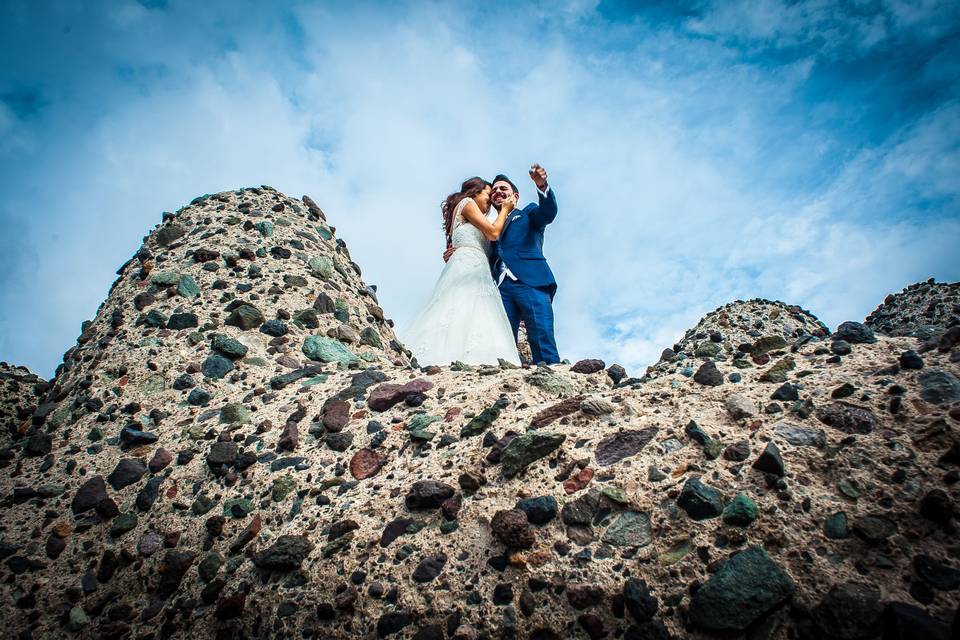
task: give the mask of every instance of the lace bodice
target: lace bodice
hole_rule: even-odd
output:
[[[490,242],[485,238],[480,230],[468,221],[464,219],[462,213],[468,201],[472,201],[472,198],[465,198],[456,206],[454,214],[453,227],[451,238],[453,247],[457,248],[470,247],[480,249],[485,255],[489,256],[491,252]]]

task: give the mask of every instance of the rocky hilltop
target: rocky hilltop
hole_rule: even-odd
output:
[[[0,606],[9,637],[148,638],[618,638],[956,638],[959,631],[960,546],[956,526],[960,472],[960,346],[952,327],[927,338],[875,334],[866,324],[845,323],[833,332],[800,308],[762,300],[732,303],[707,316],[641,378],[595,359],[548,367],[479,366],[418,367],[397,339],[375,296],[317,204],[263,187],[200,197],[164,220],[144,241],[50,382],[4,376],[5,438],[0,467]]]
[[[950,328],[960,326],[960,283],[937,283],[932,278],[926,282],[912,284],[899,293],[888,295],[882,304],[867,317],[865,323],[878,333],[894,336],[913,336],[925,340],[937,338]]]

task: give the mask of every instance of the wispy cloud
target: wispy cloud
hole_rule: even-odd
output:
[[[950,240],[960,236],[957,65],[955,3],[887,3],[836,13],[825,2],[665,5],[641,11],[604,1],[491,6],[480,11],[442,3],[324,5],[301,2],[198,4],[116,2],[107,9],[80,3],[39,10],[31,3],[16,3],[0,31],[8,66],[0,72],[0,95],[37,97],[0,104],[0,333],[0,358],[25,363],[48,375],[101,301],[117,267],[136,249],[145,230],[199,193],[267,182],[293,195],[312,194],[328,213],[388,311],[402,327],[431,289],[442,265],[438,201],[464,177],[505,172],[521,180],[533,160],[547,165],[560,200],[560,217],[547,231],[546,252],[561,285],[556,301],[558,341],[565,357],[599,356],[637,370],[652,361],[703,313],[732,299],[763,296],[806,306],[831,325],[864,315],[888,293],[920,278],[958,279],[960,264]],[[913,58],[896,47],[915,42]]]

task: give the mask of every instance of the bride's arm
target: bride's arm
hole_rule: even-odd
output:
[[[487,240],[494,241],[498,239],[504,225],[507,216],[512,209],[512,204],[504,203],[501,207],[498,217],[491,223],[481,211],[478,206],[473,200],[469,200],[465,206],[462,213],[465,219],[479,229]]]

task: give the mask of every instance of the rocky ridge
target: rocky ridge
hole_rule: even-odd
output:
[[[349,253],[316,204],[263,187],[203,196],[164,220],[145,240],[50,383],[34,383],[35,409],[17,426],[0,471],[0,607],[11,637],[84,637],[527,638],[945,638],[957,634],[960,575],[956,524],[960,470],[960,349],[946,331],[936,341],[876,335],[865,324],[845,323],[832,333],[805,310],[769,301],[736,302],[709,315],[642,379],[597,359],[549,367],[475,366],[415,368]]]
[[[0,362],[0,435],[0,442],[9,443],[20,431],[38,408],[38,402],[47,390],[48,383],[25,367],[11,365],[5,362]]]
[[[865,324],[880,334],[895,336],[911,336],[926,340],[939,336],[952,327],[960,327],[960,283],[937,283],[932,278],[925,282],[912,284],[899,293],[888,295],[881,304],[865,319]]]

